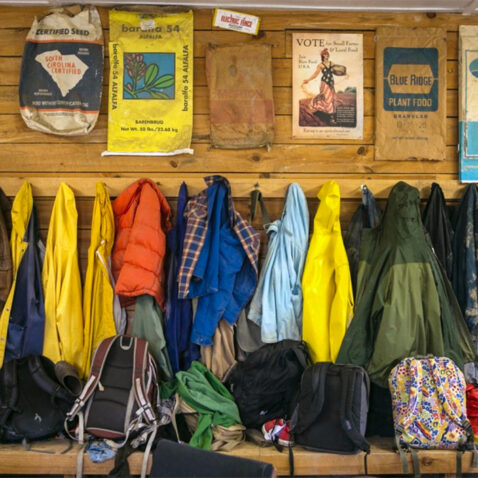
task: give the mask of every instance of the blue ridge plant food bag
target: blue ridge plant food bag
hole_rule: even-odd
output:
[[[19,95],[21,114],[28,127],[42,132],[63,135],[83,135],[89,133],[95,125],[99,114],[101,98],[104,60],[103,34],[99,14],[95,7],[74,7],[53,9],[45,16],[39,19],[35,18],[26,40],[21,69]]]

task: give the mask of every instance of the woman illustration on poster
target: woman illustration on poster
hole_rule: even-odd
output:
[[[330,55],[328,49],[324,48],[321,52],[321,62],[317,67],[315,72],[310,78],[303,81],[303,86],[313,80],[322,72],[322,75],[319,94],[314,97],[311,101],[311,109],[317,112],[321,112],[329,115],[331,125],[336,125],[336,105],[337,97],[334,85],[334,74],[336,74],[333,67],[339,65],[334,65],[330,60]]]

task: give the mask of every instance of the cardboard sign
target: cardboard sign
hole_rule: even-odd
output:
[[[463,182],[478,182],[478,26],[459,26],[459,33],[459,150],[459,179]]]
[[[260,17],[229,10],[221,9],[215,9],[213,20],[213,26],[254,35],[258,35],[260,21]]]
[[[396,160],[417,159],[444,160],[446,155],[446,30],[439,28],[393,28],[386,27],[377,29],[376,68],[376,131],[375,160]]]

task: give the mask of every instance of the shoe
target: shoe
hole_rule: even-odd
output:
[[[60,383],[75,397],[78,397],[81,393],[83,385],[74,366],[70,364],[65,361],[60,361],[55,364],[55,374]]]
[[[285,420],[281,418],[281,419],[270,420],[262,426],[262,431],[264,435],[265,440],[284,446],[293,446],[294,442],[291,440],[290,433],[290,422]]]

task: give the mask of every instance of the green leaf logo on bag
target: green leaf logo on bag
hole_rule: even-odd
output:
[[[124,83],[123,94],[123,99],[156,99],[169,100],[175,98],[175,55],[171,53],[143,53],[124,53],[124,70],[123,79]]]

